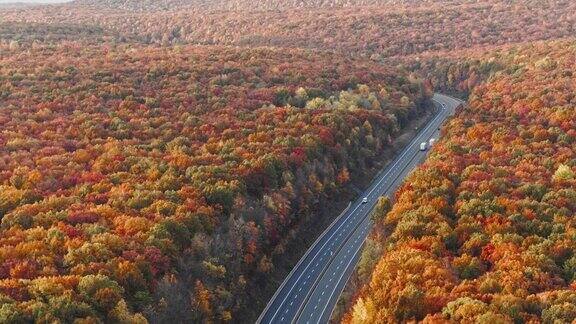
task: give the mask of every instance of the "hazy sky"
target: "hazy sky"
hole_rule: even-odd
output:
[[[71,0],[0,0],[0,4],[11,3],[57,3],[73,1]]]

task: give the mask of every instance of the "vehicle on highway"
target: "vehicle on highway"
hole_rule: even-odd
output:
[[[425,130],[406,146],[405,150],[401,153],[383,169],[381,174],[372,182],[373,189],[359,195],[360,203],[337,218],[309,249],[285,279],[265,308],[258,319],[257,324],[295,323],[327,323],[345,285],[358,261],[358,257],[361,253],[364,241],[371,231],[372,223],[370,215],[372,209],[362,205],[373,204],[377,201],[369,201],[370,197],[388,196],[394,194],[398,182],[406,176],[406,168],[414,169],[414,160],[419,163],[425,155],[420,153],[421,143],[427,151],[430,138],[440,136],[433,128],[443,124],[449,115],[444,111],[436,116],[442,121],[432,120],[426,125],[414,128]],[[453,104],[446,105],[452,109]]]
[[[434,145],[435,141],[434,137],[433,139],[432,137],[429,141],[429,146],[432,147]]]
[[[425,151],[427,148],[427,144],[426,142],[422,142],[420,145],[420,151]]]

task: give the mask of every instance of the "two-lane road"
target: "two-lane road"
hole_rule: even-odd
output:
[[[427,142],[432,138],[438,138],[439,133],[438,129],[462,101],[436,93],[433,100],[438,109],[437,114],[404,149],[399,155],[382,170],[358,200],[352,203],[348,210],[334,221],[307,251],[276,292],[256,323],[327,323],[334,307],[348,279],[356,266],[362,246],[371,228],[370,214],[380,196],[392,196],[407,174],[415,168],[426,156],[426,151],[420,151],[420,143]],[[362,198],[367,198],[367,202],[363,203]]]

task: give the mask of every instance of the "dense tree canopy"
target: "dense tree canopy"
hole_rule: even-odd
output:
[[[0,7],[0,323],[9,322],[168,322],[249,322],[275,275],[291,266],[289,246],[305,226],[318,219],[327,202],[341,201],[352,179],[360,180],[409,123],[426,112],[432,88],[470,98],[470,105],[453,119],[429,160],[400,191],[390,212],[391,202],[383,198],[371,218],[377,223],[360,262],[358,277],[367,282],[344,320],[364,322],[425,321],[569,321],[574,319],[576,255],[574,251],[575,168],[574,63],[576,59],[574,42],[524,44],[530,41],[574,37],[576,2],[567,0],[161,0],[79,0],[62,5]]]
[[[168,45],[180,43],[311,48],[337,51],[341,53],[368,56],[376,60],[384,57],[461,49],[477,46],[488,46],[573,36],[576,22],[576,2],[568,0],[524,0],[520,1],[492,0],[477,1],[469,0],[402,0],[353,0],[345,1],[333,0],[289,1],[269,0],[265,1],[231,0],[208,1],[202,0],[139,1],[131,0],[85,0],[65,5],[0,11],[0,18],[7,22],[30,22],[42,24],[66,24],[91,26],[99,28],[121,40],[134,37],[142,42]]]
[[[421,113],[430,95],[418,80],[400,75],[398,71],[333,55],[301,51],[255,50],[189,47],[161,48],[142,46],[81,46],[71,42],[55,46],[39,46],[32,51],[22,48],[3,47],[0,58],[0,221],[0,297],[3,301],[0,318],[45,321],[70,321],[75,318],[98,319],[108,322],[128,318],[142,322],[144,318],[131,312],[144,312],[152,318],[175,307],[185,314],[179,320],[194,321],[229,320],[249,302],[247,289],[273,268],[273,259],[281,255],[289,230],[309,217],[318,199],[337,194],[349,180],[349,172],[369,167],[408,120]],[[180,296],[189,301],[174,306],[173,292],[183,285],[188,288]],[[149,309],[152,299],[166,297],[155,309]]]
[[[374,256],[374,251],[383,251],[371,275],[361,274],[366,280],[353,306],[344,318],[344,322],[359,323],[390,322],[420,320],[426,323],[447,322],[523,322],[568,323],[576,320],[576,225],[575,221],[576,211],[576,107],[574,75],[576,56],[576,44],[572,42],[541,43],[480,55],[471,61],[449,64],[443,60],[426,64],[439,67],[433,77],[437,80],[448,80],[445,74],[457,71],[471,71],[460,75],[466,80],[489,64],[503,67],[497,72],[478,76],[488,81],[473,87],[468,106],[455,117],[444,130],[444,137],[435,147],[427,162],[414,173],[398,192],[393,210],[377,224],[365,254]],[[381,235],[388,230],[391,235]]]

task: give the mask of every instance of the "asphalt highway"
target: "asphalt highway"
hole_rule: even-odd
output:
[[[380,196],[392,196],[407,175],[424,160],[429,149],[421,152],[420,144],[439,137],[439,128],[463,101],[440,94],[434,94],[433,101],[437,108],[437,113],[420,131],[414,139],[377,175],[367,190],[342,214],[327,228],[307,251],[278,289],[258,319],[257,323],[327,323],[339,297],[355,267],[361,254],[361,249],[372,225],[369,216]],[[363,204],[362,199],[367,197],[367,202]]]

